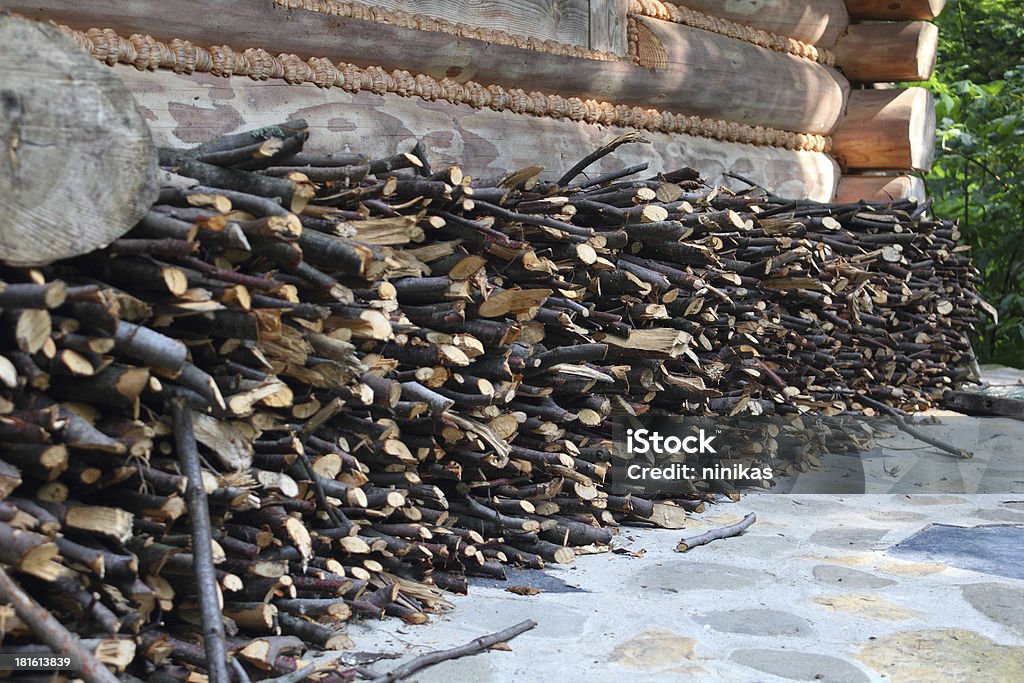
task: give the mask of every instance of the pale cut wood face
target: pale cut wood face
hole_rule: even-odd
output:
[[[156,195],[156,160],[149,132],[129,94],[115,76],[53,27],[18,18],[0,16],[0,57],[5,65],[0,94],[0,211],[0,262],[16,265],[36,265],[92,251],[123,235],[141,218]]]

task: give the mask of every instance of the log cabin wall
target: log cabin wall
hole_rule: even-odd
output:
[[[879,3],[850,0],[772,0],[688,1],[678,5],[652,0],[378,0],[371,3],[328,0],[114,0],[102,3],[38,0],[28,7],[9,0],[0,0],[0,8],[58,25],[129,84],[160,145],[183,146],[220,134],[295,117],[309,120],[312,151],[343,151],[350,147],[383,156],[406,150],[422,139],[438,164],[459,162],[470,174],[493,177],[523,166],[542,165],[553,177],[614,134],[641,129],[653,145],[623,147],[595,171],[648,160],[653,172],[694,165],[713,182],[725,182],[724,171],[741,174],[779,194],[817,199],[920,195],[921,185],[908,173],[928,170],[935,133],[930,97],[921,89],[877,89],[875,83],[927,79],[934,63],[936,31],[926,20],[941,10],[941,0]]]

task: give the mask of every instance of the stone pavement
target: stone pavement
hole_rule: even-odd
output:
[[[960,461],[930,449],[902,450],[921,446],[901,433],[884,450],[863,455],[864,470],[877,493],[858,495],[745,495],[739,503],[722,503],[693,518],[693,526],[680,532],[623,527],[613,543],[637,555],[608,553],[579,557],[573,565],[512,574],[509,585],[530,583],[546,590],[530,597],[509,593],[499,582],[479,581],[466,596],[452,597],[455,607],[424,626],[408,626],[397,620],[351,624],[349,631],[359,650],[395,651],[410,656],[463,643],[530,618],[539,626],[510,642],[511,651],[495,651],[434,666],[413,677],[422,683],[569,681],[872,681],[975,681],[1017,683],[1024,681],[1024,581],[1001,574],[967,569],[954,555],[972,548],[937,546],[933,551],[893,552],[892,547],[934,524],[974,527],[997,524],[1024,530],[1024,423],[1006,419],[966,433],[962,417],[953,427],[934,426],[935,433],[955,442],[958,434],[974,443],[976,462]],[[673,550],[679,539],[711,527],[733,523],[752,510],[759,520],[742,535],[680,553]],[[998,561],[1022,563],[1020,542],[999,549]],[[985,469],[990,475],[970,481],[957,477],[964,467]],[[954,490],[928,495],[912,493],[945,485]],[[890,475],[896,462],[906,466],[904,477]],[[395,664],[384,660],[373,667],[383,672]]]

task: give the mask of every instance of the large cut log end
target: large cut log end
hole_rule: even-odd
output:
[[[109,71],[52,26],[10,16],[0,18],[0,60],[4,65],[4,77],[0,89],[0,229],[0,260],[12,265],[37,265],[92,251],[123,235],[143,216],[157,196],[156,159],[148,127],[124,85]]]
[[[938,44],[938,29],[936,25],[923,21],[907,22],[869,22],[850,26],[847,32],[839,41],[834,49],[836,64],[848,79],[855,82],[924,81],[929,79],[934,71]]]
[[[934,103],[931,94],[923,88],[877,90],[855,90],[851,92],[847,114],[833,135],[833,152],[844,170],[889,170],[926,172],[933,162],[936,124]]]
[[[920,177],[908,175],[848,175],[840,177],[834,201],[838,203],[850,203],[862,200],[879,201],[891,201],[908,198],[916,198],[919,202],[924,200],[926,195],[924,182]]]

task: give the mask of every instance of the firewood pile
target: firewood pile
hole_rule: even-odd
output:
[[[705,185],[691,168],[651,177],[642,166],[589,178],[584,169],[637,136],[618,137],[554,181],[541,181],[536,167],[492,179],[470,179],[457,167],[431,169],[422,148],[386,159],[304,154],[305,124],[297,121],[210,141],[192,150],[163,150],[160,200],[136,228],[101,251],[36,269],[4,269],[0,293],[4,330],[0,349],[0,561],[29,595],[76,632],[103,665],[150,680],[184,681],[207,668],[201,566],[211,565],[214,608],[222,608],[221,644],[253,680],[301,669],[306,649],[346,649],[345,620],[392,615],[417,624],[467,588],[467,574],[503,578],[505,564],[538,568],[609,547],[616,525],[633,522],[673,527],[717,490],[711,481],[687,498],[655,501],[611,494],[603,487],[616,417],[668,414],[871,414],[879,405],[923,409],[964,379],[972,355],[967,336],[978,316],[977,275],[952,223],[928,218],[916,203],[830,205],[779,199],[756,187],[740,192]],[[0,596],[0,626],[7,651],[47,651],[11,606]],[[319,675],[328,681],[352,679],[354,668]]]

